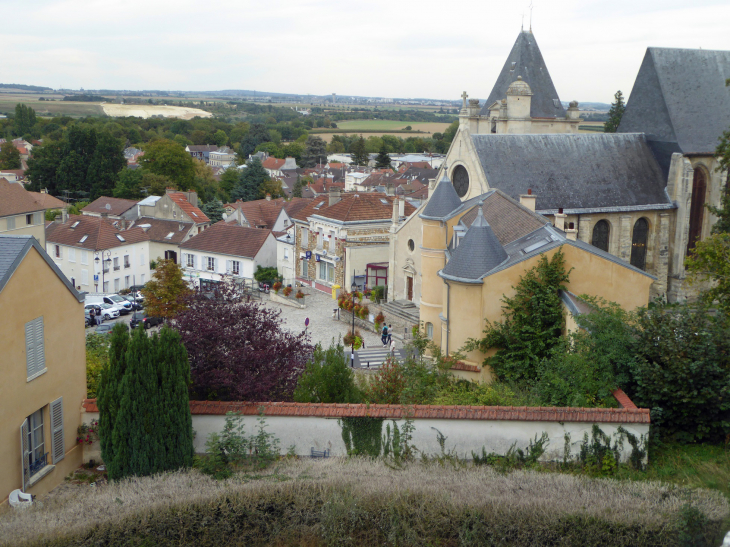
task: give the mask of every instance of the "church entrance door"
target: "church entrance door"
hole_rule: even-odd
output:
[[[413,277],[408,276],[406,279],[407,285],[407,299],[410,301],[414,300],[413,299]]]

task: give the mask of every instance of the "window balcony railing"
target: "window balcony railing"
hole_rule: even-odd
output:
[[[121,269],[119,265],[113,267],[114,271],[119,271]]]
[[[124,266],[125,269],[127,269],[131,267],[131,264],[129,263],[125,263]]]
[[[47,459],[48,453],[44,453],[41,457],[37,458],[32,462],[30,464],[29,469],[31,477],[37,473],[47,465]]]

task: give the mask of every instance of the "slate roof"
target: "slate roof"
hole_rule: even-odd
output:
[[[428,219],[441,219],[447,216],[460,206],[462,203],[445,171],[442,177],[437,184],[426,206],[419,216]]]
[[[0,217],[29,213],[38,211],[42,211],[44,207],[38,203],[30,192],[26,191],[22,184],[9,182],[4,178],[0,178]]]
[[[483,202],[479,202],[475,218],[458,246],[451,254],[450,259],[439,275],[447,279],[480,281],[482,276],[506,261],[509,257],[489,224],[485,218],[482,209]]]
[[[530,116],[536,118],[564,118],[566,113],[550,76],[541,53],[534,36],[531,31],[521,31],[504,65],[490,94],[481,111],[482,115],[488,115],[488,107],[496,101],[500,101],[505,98],[508,87],[520,76],[531,88],[532,92]]]
[[[226,224],[224,220],[212,225],[180,245],[180,249],[192,250],[229,255],[239,257],[254,258],[272,232],[269,230],[239,226],[234,224]]]
[[[189,152],[212,152],[218,150],[219,146],[211,144],[207,144],[205,145],[187,145]]]
[[[46,242],[70,246],[95,251],[123,246],[149,240],[148,234],[141,228],[137,226],[127,230],[120,230],[114,226],[112,221],[95,216],[83,215],[69,215],[67,223],[55,222],[48,223],[46,227]],[[117,236],[121,236],[124,241],[120,240]],[[82,243],[83,236],[87,236]]]
[[[644,134],[590,134],[472,135],[472,140],[490,188],[498,188],[515,200],[530,189],[535,196],[537,211],[552,212],[564,207],[565,212],[589,212],[593,210],[638,210],[642,208],[673,207],[665,189],[666,181],[659,164],[648,146]]]
[[[107,213],[111,215],[119,216],[121,215],[136,205],[137,205],[137,201],[133,200],[102,196],[92,202],[82,209],[83,212],[98,214]],[[105,205],[110,205],[108,210]]]
[[[34,237],[27,235],[0,235],[0,292],[2,291],[24,258],[32,247],[36,249],[49,266],[79,302],[83,301],[84,297],[73,287],[68,279],[61,271]]]
[[[151,241],[176,245],[181,243],[192,228],[194,224],[190,222],[182,222],[175,220],[167,220],[150,217],[141,217],[135,222],[135,226],[143,229]],[[168,237],[171,233],[172,237]]]
[[[631,92],[618,132],[645,132],[650,142],[675,144],[676,148],[660,146],[665,152],[677,151],[687,154],[713,154],[718,144],[718,139],[730,125],[730,89],[724,84],[730,76],[730,51],[718,51],[694,49],[648,48]]]
[[[187,199],[184,193],[180,192],[168,192],[167,194],[188,216],[191,220],[197,224],[210,222],[210,219],[197,207],[191,204]]]

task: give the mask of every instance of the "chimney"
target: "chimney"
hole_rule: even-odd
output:
[[[578,231],[575,227],[575,224],[571,221],[568,225],[567,229],[565,231],[567,239],[574,241],[577,241],[577,235]]]
[[[567,216],[563,212],[563,208],[559,208],[559,209],[558,213],[554,215],[555,225],[556,228],[562,231],[565,231],[565,220]]]
[[[68,220],[68,209],[67,207],[63,207],[61,213],[61,221],[62,223],[66,223]]]
[[[333,187],[335,186],[331,187],[330,186],[329,195],[329,206],[331,206],[337,203],[341,200],[341,196],[340,189],[339,187]]]
[[[399,222],[400,216],[399,214],[400,210],[399,199],[396,195],[396,197],[393,201],[392,216],[392,224],[396,226]]]
[[[271,201],[272,197],[270,193],[267,193],[265,197],[266,201]]]
[[[405,200],[404,198],[400,198],[399,200],[398,198],[398,213],[400,218],[404,217],[405,215],[404,211],[405,209]]]
[[[534,212],[536,209],[536,196],[533,195],[531,189],[528,189],[527,194],[520,195],[520,204],[524,206]]]

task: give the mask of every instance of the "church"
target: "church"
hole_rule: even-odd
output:
[[[716,219],[704,205],[719,205],[727,174],[719,172],[714,152],[722,133],[730,127],[730,88],[724,84],[730,76],[730,52],[648,47],[617,133],[578,133],[579,109],[575,100],[564,109],[532,31],[521,31],[485,103],[463,94],[459,127],[437,179],[431,181],[429,200],[403,223],[391,229],[389,267],[390,277],[389,300],[409,300],[420,309],[421,324],[438,322],[445,289],[444,271],[448,273],[453,256],[427,242],[428,224],[433,222],[423,212],[445,198],[436,190],[446,181],[461,204],[475,204],[494,189],[534,212],[563,237],[610,256],[653,279],[647,289],[648,297],[661,296],[673,301],[691,298],[697,289],[686,282],[684,259],[697,242],[708,236]],[[458,224],[443,223],[446,246],[459,230]],[[616,286],[611,300],[622,301],[620,291],[632,290]],[[440,210],[456,211],[455,203],[441,203]]]

